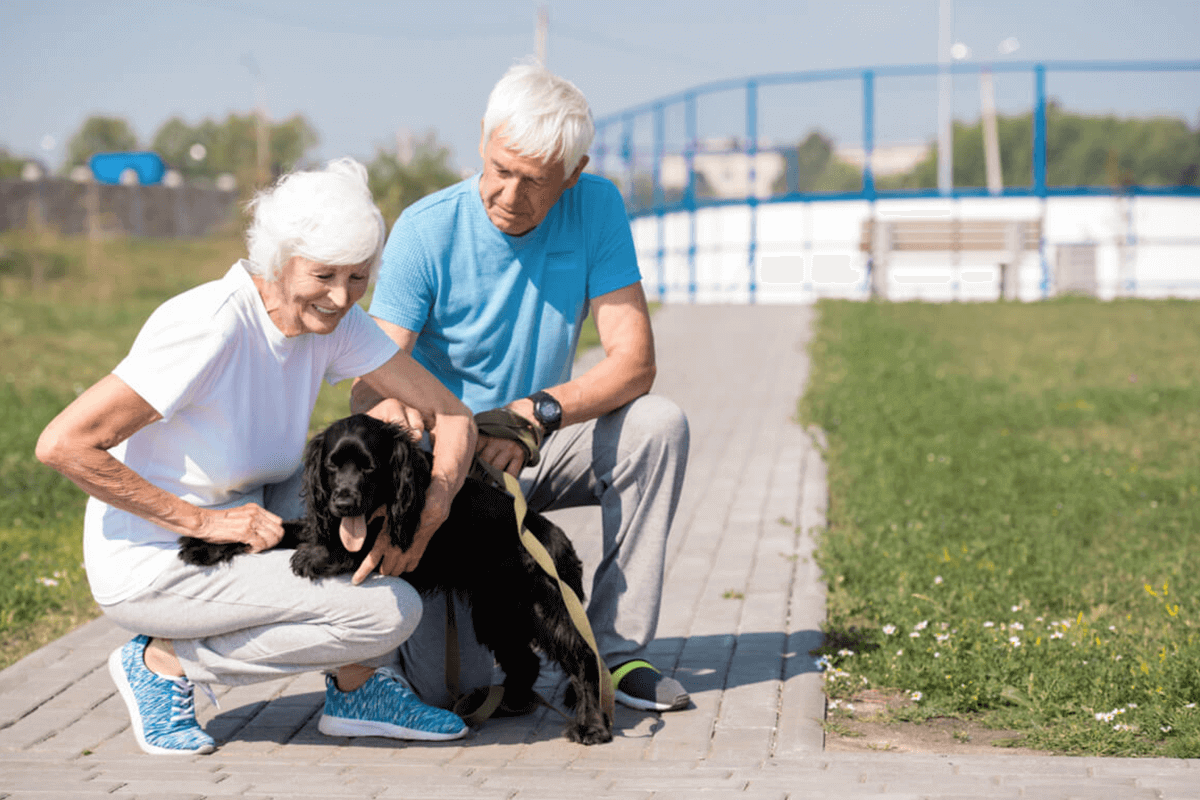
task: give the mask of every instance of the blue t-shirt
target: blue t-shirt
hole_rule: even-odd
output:
[[[380,273],[369,314],[419,334],[413,356],[475,412],[505,405],[515,399],[568,380],[581,324],[587,314],[590,300],[641,281],[624,202],[615,186],[604,178],[584,173],[574,187],[566,191],[539,226],[522,236],[510,236],[497,229],[486,216],[477,175],[427,197],[406,209],[394,226],[384,251]]]

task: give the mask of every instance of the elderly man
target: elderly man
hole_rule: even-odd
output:
[[[600,553],[587,610],[602,655],[613,674],[616,700],[636,709],[665,711],[686,708],[690,701],[684,687],[643,659],[645,648],[654,637],[661,599],[666,541],[684,477],[688,445],[687,421],[677,405],[649,393],[656,371],[652,331],[626,211],[614,184],[584,171],[594,129],[588,104],[578,88],[538,66],[525,64],[511,68],[492,90],[482,125],[483,172],[428,197],[405,210],[389,236],[370,312],[381,328],[476,412],[504,406],[527,419],[545,435],[537,465],[526,465],[527,453],[518,442],[480,435],[478,457],[518,477],[530,508],[537,511],[598,504],[602,512],[602,537],[589,548]],[[437,706],[452,702],[444,687],[444,604],[428,603],[419,629],[401,650],[402,667],[419,695]],[[467,690],[491,683],[492,657],[460,627],[461,685]],[[600,363],[576,378],[570,377],[580,326],[590,309],[605,353]],[[385,408],[364,382],[353,393],[353,407],[423,428],[420,416],[390,400]]]

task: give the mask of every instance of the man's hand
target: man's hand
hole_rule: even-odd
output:
[[[515,477],[519,477],[520,471],[524,468],[528,454],[524,447],[515,440],[488,436],[482,433],[478,436],[476,455],[479,459],[501,471],[507,472]],[[534,417],[532,401],[527,398],[521,398],[508,404],[505,408],[528,420],[531,426],[539,432],[538,441],[542,441],[541,426]]]
[[[476,453],[480,460],[500,470],[517,477],[525,465],[526,453],[524,448],[519,442],[509,439],[503,439],[479,434]]]

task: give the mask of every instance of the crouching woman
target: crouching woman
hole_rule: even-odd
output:
[[[318,728],[329,735],[372,735],[414,739],[453,739],[468,730],[455,714],[424,705],[382,664],[420,621],[421,601],[415,590],[398,576],[414,567],[430,537],[445,519],[474,453],[476,433],[469,410],[387,337],[357,304],[375,272],[385,237],[384,222],[370,195],[363,166],[346,158],[319,170],[289,174],[253,200],[247,258],[233,265],[224,277],[180,294],[156,309],[115,371],[86,390],[48,425],[38,441],[37,456],[90,494],[84,525],[85,564],[92,593],[106,615],[137,636],[113,653],[108,667],[128,707],[139,746],[152,754],[209,753],[216,745],[195,720],[193,684],[242,685],[304,671],[327,671],[326,701]],[[290,571],[290,551],[272,550],[283,535],[282,520],[301,516],[300,462],[321,380],[332,383],[359,376],[384,395],[420,409],[434,443],[433,477],[415,545],[404,553],[382,538],[355,575],[313,582]],[[177,556],[179,535],[215,542],[245,542],[250,553],[209,568],[186,565]]]

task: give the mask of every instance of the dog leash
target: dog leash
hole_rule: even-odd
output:
[[[519,541],[544,572],[557,583],[572,622],[595,656],[599,680],[599,699],[601,707],[610,720],[615,718],[615,695],[611,675],[604,661],[580,599],[558,574],[552,558],[541,543],[524,524],[527,506],[518,481],[514,476],[476,458],[473,467],[474,476],[507,492],[512,497]],[[478,691],[464,697],[460,691],[458,678],[459,670],[458,639],[453,594],[446,595],[447,617],[445,644],[446,687],[456,700],[453,710],[472,726],[480,724],[502,707],[503,686],[489,686],[481,704],[474,708]],[[506,409],[493,409],[476,415],[475,420],[480,432],[490,436],[518,441],[525,449],[530,458],[529,465],[536,465],[540,457],[541,438],[538,431],[524,418]],[[535,700],[570,720],[567,716],[535,692]]]

